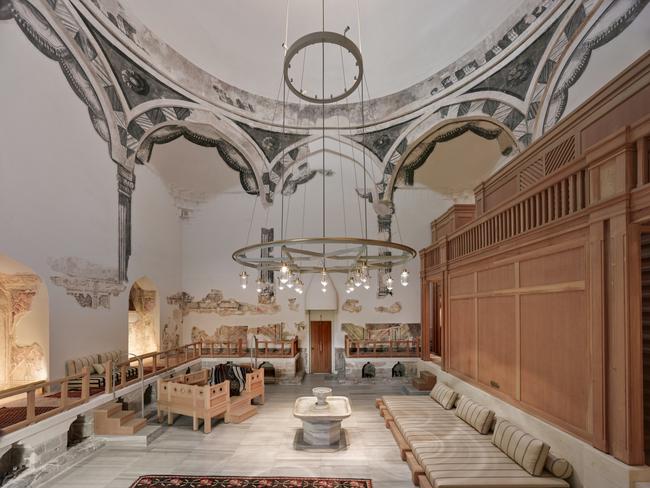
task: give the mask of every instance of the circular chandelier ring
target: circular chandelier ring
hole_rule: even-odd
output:
[[[317,253],[313,251],[298,249],[291,249],[290,253],[298,254],[302,252],[319,260],[325,259],[342,260],[346,259],[354,262],[352,266],[337,264],[325,267],[328,272],[345,273],[354,270],[361,261],[370,269],[385,269],[405,263],[417,256],[417,250],[402,244],[380,240],[349,237],[314,237],[312,238],[296,238],[258,243],[238,249],[232,255],[233,260],[243,266],[254,268],[262,268],[269,271],[278,271],[285,261],[291,261],[284,255],[273,257],[264,263],[260,263],[260,258],[247,257],[249,252],[272,248],[279,248],[284,250],[291,246],[300,245],[306,245],[321,246],[330,244],[359,245],[365,247],[375,247],[399,252],[400,254],[383,255],[336,257],[328,257],[328,253]],[[321,266],[301,266],[296,262],[291,262],[296,271],[308,273],[321,270]]]
[[[316,31],[308,34],[296,40],[288,49],[284,59],[284,64],[283,71],[285,81],[291,92],[303,100],[312,103],[333,103],[346,98],[354,92],[362,81],[363,75],[363,62],[361,52],[354,42],[343,35],[329,31]],[[301,51],[314,44],[330,44],[341,47],[349,52],[355,59],[358,68],[358,72],[353,84],[343,92],[337,95],[333,95],[329,98],[319,98],[310,96],[302,92],[295,86],[289,77],[289,68],[294,57]]]

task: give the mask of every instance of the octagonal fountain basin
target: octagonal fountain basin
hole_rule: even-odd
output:
[[[313,392],[319,396],[300,397],[296,399],[292,414],[303,422],[302,439],[306,445],[316,447],[332,447],[337,448],[341,446],[341,422],[352,414],[349,399],[343,396],[327,396],[332,390],[328,388],[315,388]]]

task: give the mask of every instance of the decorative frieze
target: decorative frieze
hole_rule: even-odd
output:
[[[64,274],[49,277],[55,285],[65,288],[68,295],[73,296],[79,305],[85,308],[110,308],[110,296],[117,296],[126,289],[126,284],[120,282],[118,278],[118,270],[96,264],[80,258],[70,257],[62,257],[64,258],[48,259],[48,263],[53,271]]]

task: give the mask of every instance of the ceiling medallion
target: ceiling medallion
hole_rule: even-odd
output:
[[[241,289],[247,289],[249,276],[245,269],[252,268],[257,270],[256,290],[258,294],[267,293],[270,288],[279,290],[290,289],[301,295],[304,291],[303,274],[319,274],[321,291],[327,293],[331,273],[348,274],[345,284],[346,294],[362,287],[367,290],[371,287],[371,271],[381,270],[386,274],[383,285],[390,293],[394,283],[390,273],[394,267],[401,266],[417,256],[415,249],[403,244],[368,238],[367,209],[368,199],[364,198],[364,218],[362,235],[358,237],[326,236],[326,177],[328,171],[325,166],[325,104],[344,100],[359,88],[361,104],[362,134],[365,138],[363,63],[361,51],[354,42],[343,35],[324,30],[324,0],[322,31],[305,35],[286,48],[283,65],[284,88],[282,102],[286,108],[286,87],[302,101],[322,105],[321,141],[322,145],[322,166],[318,171],[322,177],[322,235],[318,237],[285,238],[284,194],[281,190],[281,202],[282,206],[280,239],[247,245],[235,251],[232,256],[233,260],[241,266],[239,277]],[[321,44],[321,94],[310,94],[295,85],[289,74],[293,60],[302,58],[301,70],[304,74],[308,46]],[[343,91],[326,95],[325,84],[325,45],[331,45],[341,50],[342,80]],[[356,70],[351,82],[347,83],[343,59],[344,50],[352,56]],[[366,148],[362,147],[363,185],[362,194],[367,196]],[[409,272],[404,268],[400,275],[400,285],[408,286]],[[285,109],[282,113],[282,132],[285,137]],[[253,223],[255,210],[254,206],[248,233],[247,243]],[[285,184],[284,164],[279,177]],[[280,161],[285,161],[284,148]],[[378,144],[386,144],[381,139]]]

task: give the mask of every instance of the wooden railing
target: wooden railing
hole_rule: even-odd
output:
[[[525,193],[501,210],[488,212],[474,222],[465,226],[439,243],[428,248],[422,252],[425,269],[430,269],[441,264],[440,256],[442,248],[446,245],[446,256],[448,261],[455,260],[485,249],[557,221],[563,218],[584,210],[589,204],[587,168],[582,165],[567,172],[561,172],[553,178],[542,188],[532,192]]]
[[[111,393],[184,364],[200,357],[245,357],[250,352],[242,339],[221,344],[193,343],[168,350],[148,353],[113,364],[110,360],[104,363],[104,393]],[[90,374],[87,367],[83,367],[82,373],[51,381],[40,381],[0,391],[0,405],[18,404],[26,409],[25,419],[0,430],[0,436],[12,432],[60,413],[87,402],[90,398]],[[295,338],[287,341],[256,341],[259,357],[294,357],[298,351],[298,340]],[[37,399],[47,397],[48,406],[58,398],[50,395],[59,392],[58,405],[37,415]],[[79,397],[70,397],[69,382],[81,379],[81,392]],[[137,374],[131,377],[128,376],[129,368],[137,367]]]
[[[345,352],[347,357],[419,357],[421,352],[420,338],[396,340],[354,339],[350,339],[346,334],[345,339]]]
[[[270,340],[260,340],[255,336],[255,346],[257,357],[267,358],[271,357],[280,358],[294,358],[298,352],[298,341],[297,336],[290,340],[278,340],[274,341]]]
[[[201,355],[205,357],[244,357],[249,353],[243,339],[239,339],[236,341],[231,341],[208,343],[199,343]]]
[[[105,376],[106,392],[111,393],[110,384],[114,390],[118,390],[147,378],[154,376],[182,364],[200,357],[202,349],[200,343],[193,343],[164,351],[157,351],[130,358],[113,366],[110,361],[105,364]],[[130,378],[128,376],[129,369],[134,367],[137,368],[137,375]],[[113,371],[113,376],[110,375],[109,371]],[[142,361],[142,369],[139,362]],[[119,371],[119,375],[114,374]]]
[[[90,395],[89,382],[90,375],[88,368],[84,367],[81,373],[50,381],[40,381],[8,389],[0,392],[0,402],[11,398],[13,403],[18,401],[22,404],[19,408],[25,408],[25,419],[0,430],[0,435],[5,435],[80,405],[88,401]],[[37,414],[37,399],[44,398],[44,393],[53,390],[61,391],[58,401],[58,406]],[[81,393],[79,398],[69,398],[68,384],[72,380],[82,379]],[[48,403],[56,402],[56,397],[48,396]],[[25,402],[21,402],[23,395],[25,395]],[[11,403],[7,407],[12,408]]]

